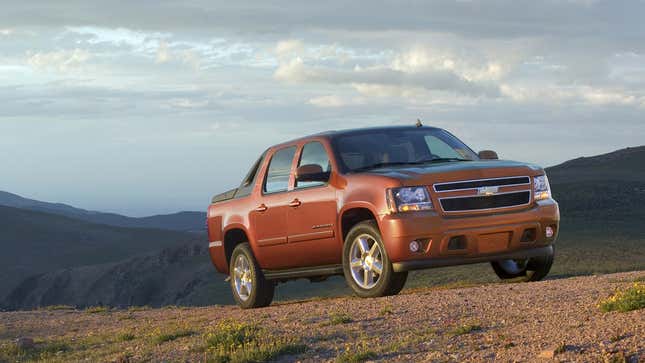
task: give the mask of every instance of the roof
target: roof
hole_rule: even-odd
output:
[[[390,131],[413,130],[419,129],[419,128],[435,130],[439,128],[434,127],[426,126],[417,127],[416,125],[396,125],[394,126],[385,126],[361,128],[357,128],[340,130],[330,130],[317,133],[301,137],[280,143],[272,146],[272,148],[275,147],[296,142],[307,139],[316,137],[335,138],[340,136],[344,136],[364,133],[368,132],[381,131]]]

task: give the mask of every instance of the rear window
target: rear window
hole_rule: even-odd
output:
[[[296,146],[285,148],[274,153],[271,159],[267,172],[263,189],[265,193],[274,193],[288,190],[292,162],[296,151]]]

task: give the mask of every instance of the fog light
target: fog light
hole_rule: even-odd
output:
[[[551,226],[547,226],[545,230],[546,239],[547,238],[552,238],[554,235],[554,230]]]
[[[418,241],[414,240],[410,242],[409,247],[410,251],[413,252],[418,252],[420,248],[420,244]]]

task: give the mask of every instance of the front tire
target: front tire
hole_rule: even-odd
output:
[[[237,245],[233,251],[230,261],[229,272],[230,270],[230,281],[233,297],[241,308],[245,309],[263,307],[270,305],[274,295],[275,284],[271,281],[266,280],[257,262],[254,257],[249,244],[245,242]]]
[[[548,275],[554,260],[554,252],[544,256],[535,257],[523,260],[510,260],[492,261],[491,265],[497,276],[502,280],[513,279],[519,279],[524,282],[539,281]]]
[[[358,224],[351,229],[346,237],[343,252],[343,270],[346,281],[358,297],[377,297],[398,294],[404,286],[407,279],[407,272],[394,272],[383,243],[379,229],[374,221],[366,221]]]

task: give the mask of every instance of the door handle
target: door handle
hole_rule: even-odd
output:
[[[264,204],[262,204],[256,208],[256,211],[259,212],[263,212],[269,209],[268,208],[265,204]]]
[[[301,205],[302,204],[301,201],[300,202],[297,198],[295,199],[289,203],[289,206],[292,207],[297,207]]]

